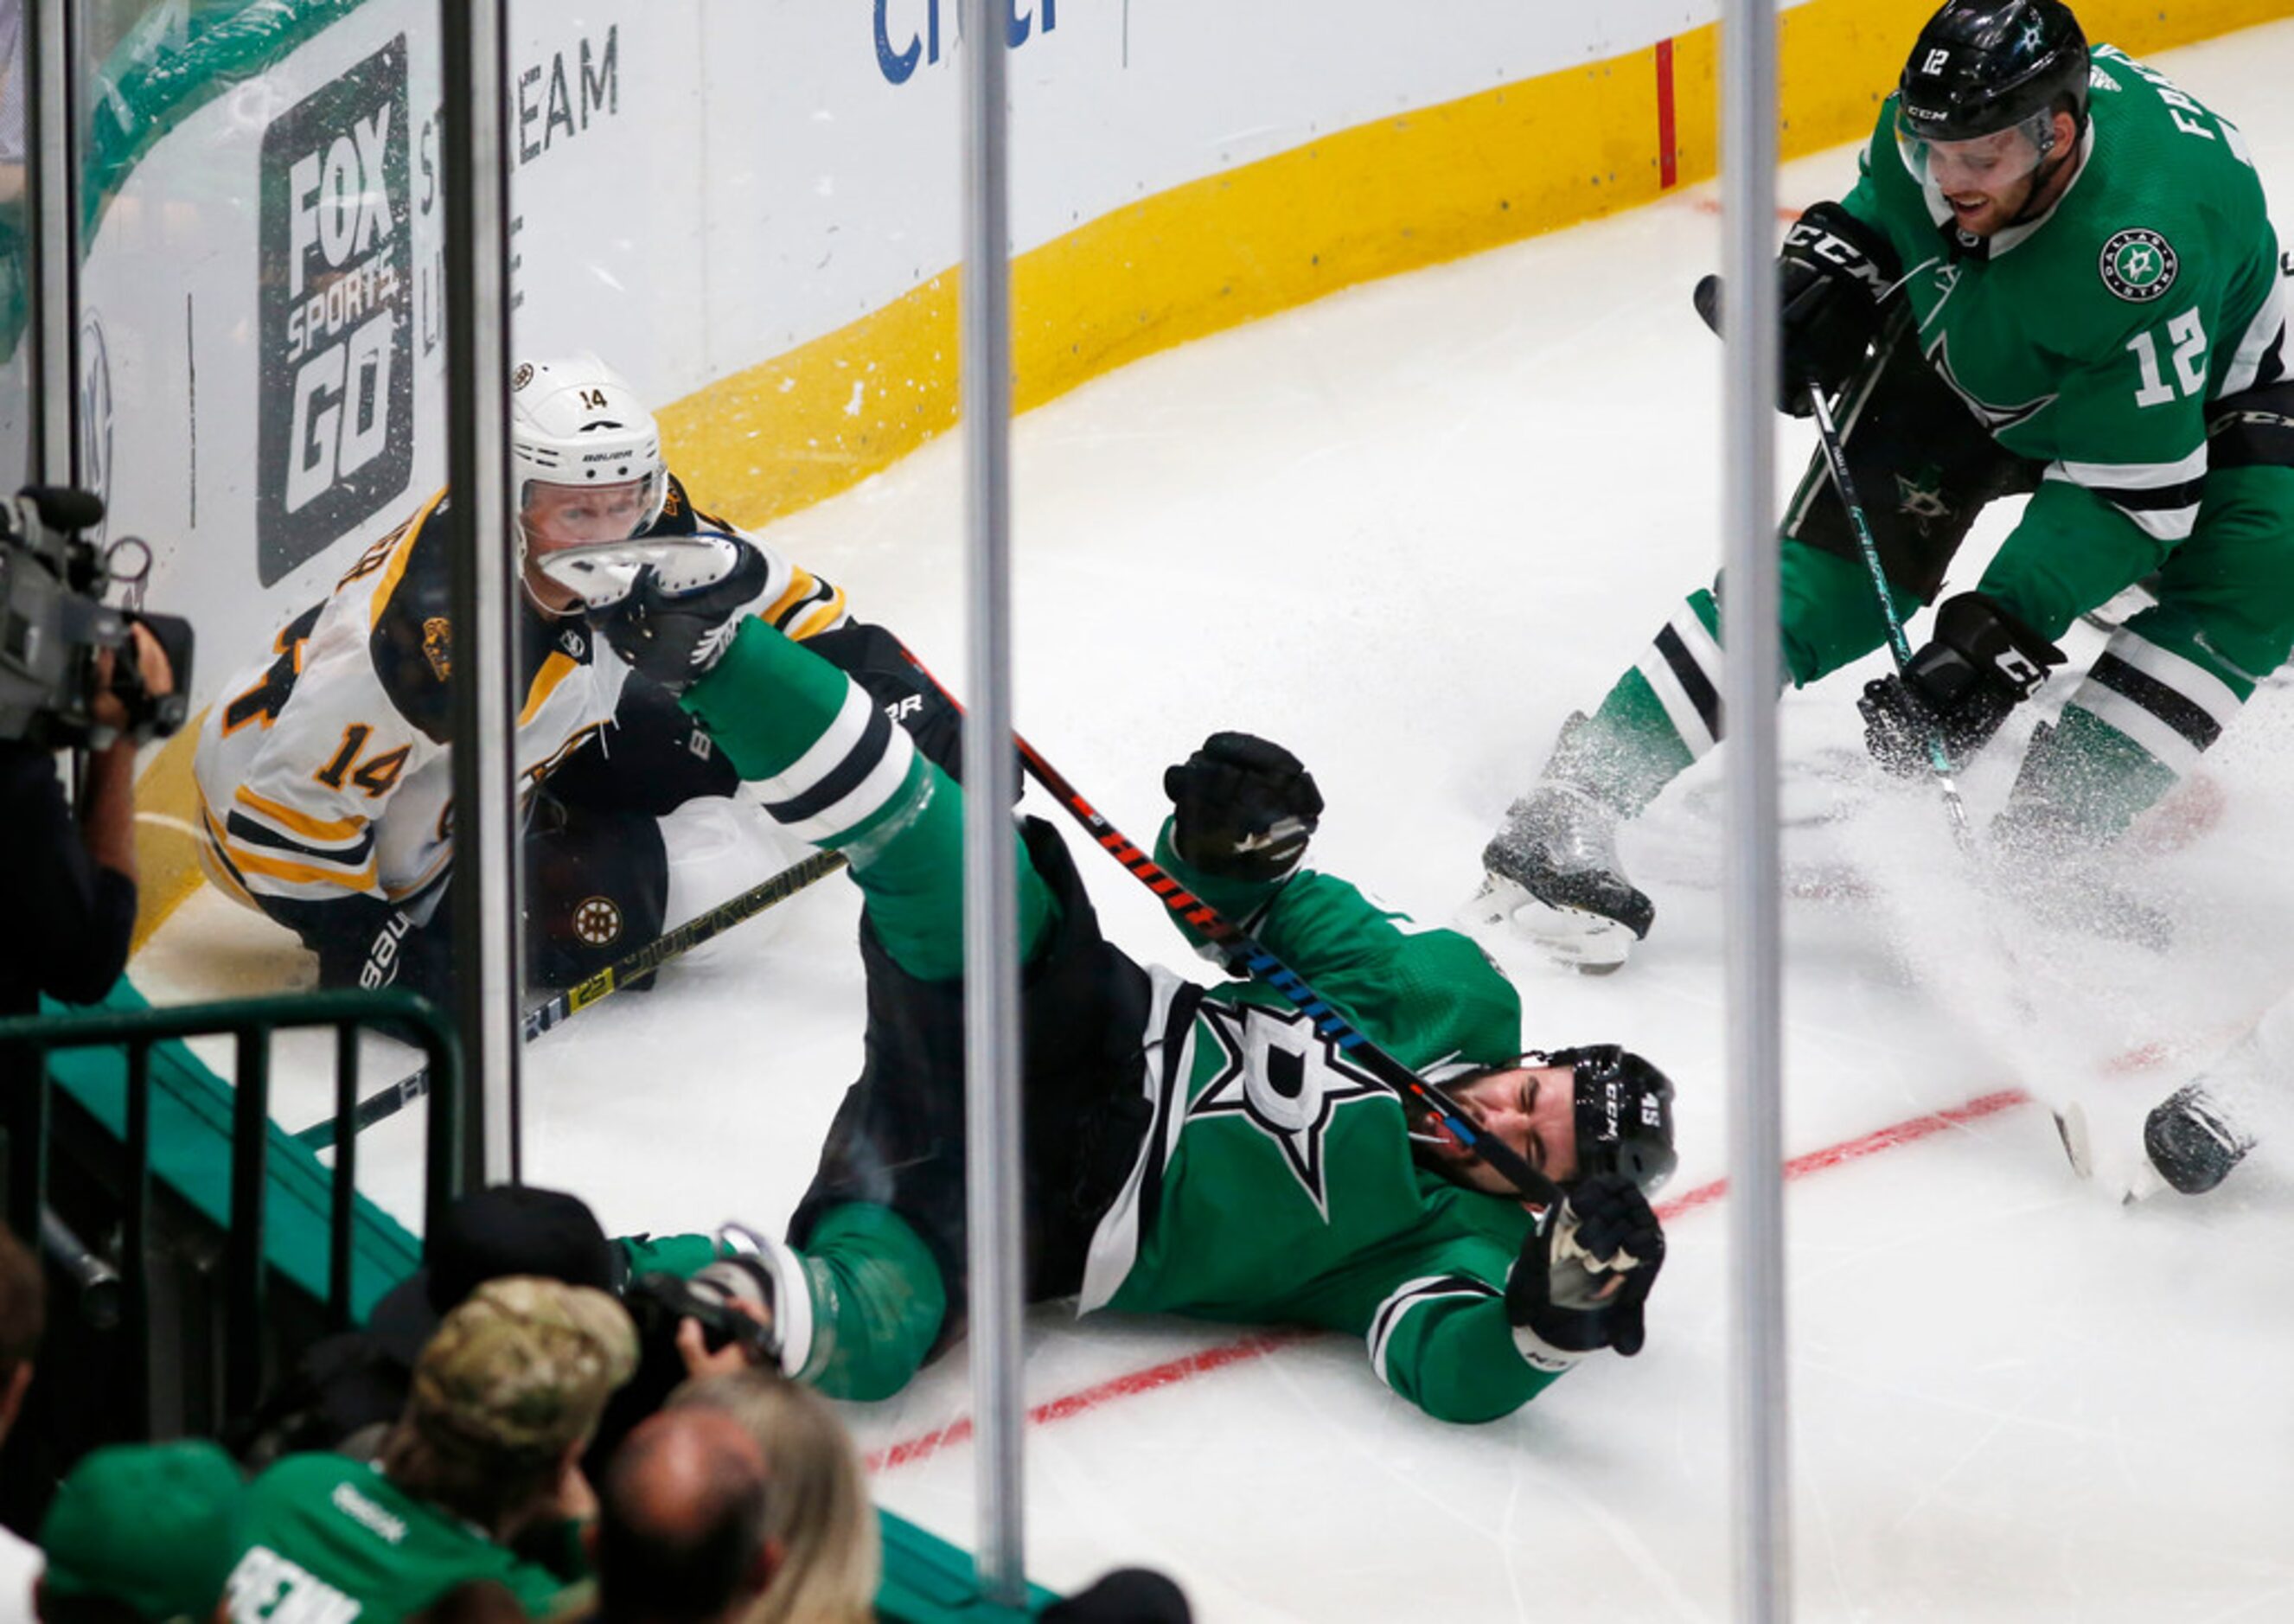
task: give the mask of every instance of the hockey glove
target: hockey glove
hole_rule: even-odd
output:
[[[1970,592],[1946,600],[1938,610],[1935,636],[1911,658],[1904,675],[1888,675],[1868,682],[1858,705],[1866,724],[1867,748],[1883,768],[1900,776],[1919,776],[1932,768],[1928,740],[1937,731],[1952,763],[1958,763],[1989,740],[2014,706],[2030,695],[2067,656],[1985,594]]]
[[[1797,418],[1810,415],[1806,389],[1811,381],[1833,394],[1854,373],[1880,332],[1887,294],[1899,274],[1899,259],[1883,235],[1835,202],[1820,202],[1806,211],[1790,230],[1779,255],[1781,372],[1779,409]],[[1709,274],[1697,284],[1692,299],[1699,314],[1716,334],[1720,332],[1720,279]]]
[[[682,692],[714,667],[736,632],[741,612],[762,597],[770,568],[763,553],[744,541],[720,535],[673,542],[617,544],[636,566],[617,596],[603,586],[588,594],[592,623],[626,664],[673,692]],[[583,550],[594,560],[604,550]]]
[[[1664,1245],[1661,1226],[1643,1191],[1624,1173],[1607,1173],[1582,1180],[1527,1236],[1508,1278],[1504,1302],[1517,1346],[1533,1367],[1558,1373],[1604,1346],[1629,1357],[1639,1352],[1644,1342],[1643,1306],[1663,1262]]]
[[[1282,880],[1298,865],[1325,804],[1311,775],[1291,753],[1265,740],[1236,731],[1213,734],[1186,762],[1167,769],[1163,788],[1175,804],[1174,847],[1181,860],[1205,875],[1262,883]]]

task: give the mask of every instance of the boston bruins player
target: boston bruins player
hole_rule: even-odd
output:
[[[2236,127],[2141,63],[2087,41],[2059,0],[1951,0],[1924,27],[1845,200],[1810,208],[1789,234],[1781,256],[1786,410],[1805,414],[1810,381],[1839,396],[1849,459],[1901,613],[1933,598],[1976,512],[2001,494],[2031,492],[2029,506],[1974,588],[1945,599],[1907,681],[1876,681],[1861,703],[1872,750],[1892,771],[1924,772],[1935,726],[1956,762],[1981,747],[2064,657],[2054,641],[2076,617],[2155,571],[2159,601],[2120,625],[2052,726],[2033,738],[2005,814],[1992,826],[2000,876],[2043,911],[2067,900],[2063,880],[2185,773],[2294,643],[2294,412],[2277,245],[2249,151]],[[1505,919],[1582,969],[1612,970],[1651,926],[1655,907],[1618,865],[1613,834],[1720,737],[1719,618],[1712,592],[1696,591],[1590,715],[1569,719],[1536,786],[1510,809],[1483,857],[1488,878],[1470,909],[1481,922]],[[1818,457],[1789,508],[1782,540],[1783,644],[1791,681],[1804,685],[1878,648],[1885,629],[1841,503]],[[1697,301],[1709,316],[1717,301],[1709,278]]]
[[[1406,1108],[1281,997],[1258,983],[1205,987],[1135,964],[1102,939],[1080,879],[1054,830],[1031,820],[1020,831],[1029,1298],[1078,1295],[1082,1309],[1182,1313],[1225,1321],[1315,1324],[1363,1337],[1379,1376],[1436,1417],[1474,1422],[1510,1413],[1593,1351],[1635,1352],[1664,1239],[1646,1196],[1672,1170],[1671,1083],[1648,1063],[1612,1045],[1523,1056],[1517,993],[1471,941],[1377,907],[1345,881],[1297,867],[1322,806],[1311,778],[1285,750],[1245,735],[1218,734],[1165,779],[1177,809],[1156,854],[1175,877],[1263,940],[1398,1059],[1444,1080],[1480,1126],[1571,1192],[1560,1212],[1535,1214],[1441,1128]],[[771,1262],[783,1368],[841,1397],[883,1398],[965,1325],[961,791],[838,670],[743,606],[771,602],[768,563],[720,543],[714,555],[647,567],[597,624],[639,670],[685,690],[682,704],[795,835],[846,853],[864,896],[868,1060],[836,1115],[814,1180]]]
[[[317,954],[321,985],[404,985],[440,997],[451,966],[443,902],[451,847],[447,494],[442,491],[362,555],[326,598],[289,622],[263,659],[229,683],[206,718],[195,760],[209,875],[228,892],[289,927]],[[655,421],[617,373],[587,355],[517,364],[512,373],[511,437],[525,612],[518,618],[524,701],[514,743],[526,792],[530,974],[537,985],[569,985],[659,933],[667,895],[667,857],[658,820],[696,796],[729,796],[738,780],[667,694],[597,649],[579,599],[546,572],[544,563],[603,543],[730,529],[697,511],[662,460]],[[764,615],[792,637],[823,640],[850,663],[900,689],[912,725],[954,726],[915,701],[920,686],[875,655],[884,634],[849,620],[842,592],[752,541],[768,575]],[[793,860],[769,834],[766,864]]]

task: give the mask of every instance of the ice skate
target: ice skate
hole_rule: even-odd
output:
[[[2038,788],[2058,747],[2052,726],[2042,722],[2034,733],[2014,792],[1989,830],[1987,870],[1993,884],[2037,923],[2107,940],[2127,942],[2162,954],[2173,946],[2174,921],[2169,914],[2134,895],[2117,877],[2126,862],[2122,847],[2105,843],[2087,828],[2073,808],[2057,804]]]
[[[2252,1147],[2255,1140],[2231,1120],[2221,1103],[2206,1090],[2203,1081],[2184,1085],[2152,1111],[2144,1122],[2144,1143],[2150,1163],[2168,1185],[2184,1195],[2199,1195],[2216,1188]]]
[[[1483,854],[1485,879],[1465,910],[1466,921],[1474,925],[1506,924],[1561,962],[1587,974],[1610,974],[1623,965],[1634,942],[1645,937],[1654,918],[1653,902],[1624,877],[1615,849],[1615,811],[1589,789],[1550,779],[1509,810],[1505,821]]]

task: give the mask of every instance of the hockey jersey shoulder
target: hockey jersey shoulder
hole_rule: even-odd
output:
[[[2261,184],[2241,132],[2154,71],[2108,46],[2098,53],[2091,108],[2091,142],[2079,174],[2033,247],[2043,241],[2062,264],[2062,298],[2046,308],[2058,323],[2081,316],[2115,335],[2139,330],[2157,320],[2160,306],[2192,306],[2230,317],[2249,313],[2229,308],[2258,273],[2275,275],[2275,241]]]
[[[804,568],[755,535],[696,507],[679,477],[671,473],[661,515],[646,534],[649,535],[691,535],[703,529],[740,537],[764,555],[769,568],[765,592],[757,614],[796,641],[845,624],[849,619],[846,595],[840,587]]]
[[[377,578],[366,590],[370,656],[380,687],[401,715],[435,744],[449,741],[451,651],[449,503],[445,491],[435,494],[408,523],[368,550],[338,584],[338,593],[348,592],[370,575]]]

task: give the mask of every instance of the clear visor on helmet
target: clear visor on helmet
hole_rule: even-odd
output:
[[[1916,134],[1899,115],[1895,134],[1908,169],[1924,187],[1949,196],[1994,192],[2016,184],[2037,170],[2049,154],[2054,136],[2054,112],[2043,110],[2004,129],[1963,141],[1932,141]]]
[[[647,530],[661,514],[666,490],[666,471],[658,466],[651,473],[635,479],[579,485],[528,480],[521,490],[518,518],[521,536],[529,552],[626,541]]]

